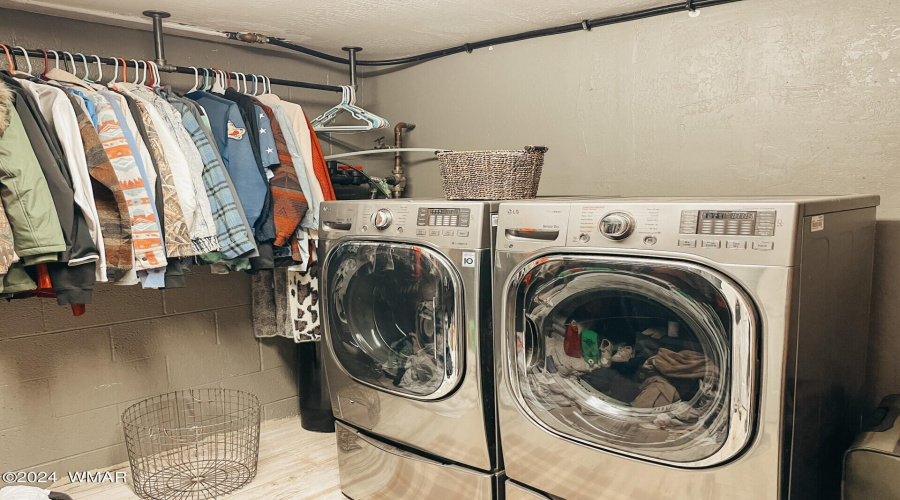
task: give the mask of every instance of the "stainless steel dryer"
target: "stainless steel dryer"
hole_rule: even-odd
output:
[[[507,498],[625,499],[823,499],[840,497],[841,453],[850,443],[860,422],[866,355],[877,196],[761,198],[540,200],[500,204],[494,286],[498,293],[495,303],[498,394],[502,456],[507,476]]]
[[[454,498],[489,499],[499,493],[498,462],[491,320],[491,284],[492,213],[495,217],[497,203],[418,200],[331,201],[322,205],[320,243],[322,313],[327,346],[326,365],[333,410],[336,417],[342,492],[354,499]]]

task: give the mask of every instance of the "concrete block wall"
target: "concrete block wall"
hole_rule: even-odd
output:
[[[57,306],[54,299],[31,299],[0,303],[0,471],[55,471],[63,477],[65,472],[100,468],[127,460],[120,416],[128,406],[144,398],[171,391],[193,388],[224,387],[249,391],[260,397],[265,419],[289,417],[298,413],[298,392],[295,363],[295,343],[286,338],[256,339],[252,333],[249,277],[242,273],[211,275],[207,268],[196,268],[187,278],[187,288],[161,291],[109,285],[99,286],[85,316],[73,317],[69,309]]]

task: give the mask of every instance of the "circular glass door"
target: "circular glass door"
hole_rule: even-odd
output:
[[[699,266],[668,261],[562,256],[539,259],[526,265],[511,284],[507,299],[508,367],[520,407],[543,427],[586,444],[673,464],[699,466],[725,461],[745,447],[751,436],[756,328],[754,311],[745,295],[724,277]]]
[[[456,330],[461,321],[459,284],[457,274],[445,257],[425,247],[402,244],[374,242],[347,242],[338,246],[328,257],[324,269],[329,328],[328,341],[341,369],[358,381],[381,390],[419,399],[436,399],[452,391],[459,382],[462,360],[461,340]]]

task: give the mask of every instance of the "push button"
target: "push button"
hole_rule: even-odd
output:
[[[701,247],[704,248],[710,248],[710,249],[714,248],[716,249],[721,248],[721,241],[719,240],[702,240]]]
[[[739,250],[747,248],[747,242],[745,241],[730,240],[726,242],[726,249],[732,249]]]
[[[467,230],[464,231],[462,230],[458,231],[457,230],[457,235],[461,237],[468,237],[469,235],[469,231]]]
[[[697,246],[697,240],[695,239],[690,238],[688,239],[679,239],[678,242],[678,246],[682,247],[691,248],[696,248]]]
[[[440,230],[429,230],[429,236],[440,236]]]
[[[444,236],[452,236],[454,235],[454,231],[452,230],[444,230],[443,233]]]
[[[769,251],[774,249],[774,242],[770,241],[766,241],[762,242],[753,242],[753,249],[763,251]]]
[[[419,236],[425,236],[427,232],[425,229],[417,229],[416,231],[416,235]]]

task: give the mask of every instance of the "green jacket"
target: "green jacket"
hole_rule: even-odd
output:
[[[13,106],[12,92],[0,81],[0,200],[3,204],[12,230],[14,250],[26,266],[58,260],[58,253],[67,250],[58,216],[46,180],[23,127],[21,120]]]

